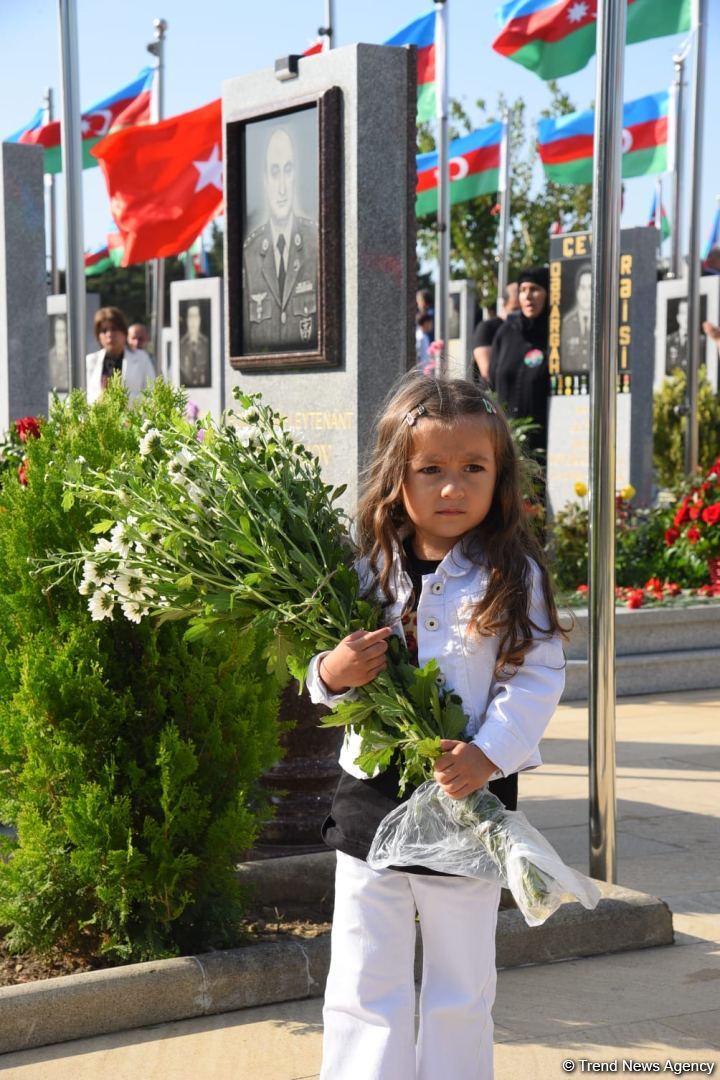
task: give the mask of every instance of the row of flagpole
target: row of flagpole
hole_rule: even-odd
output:
[[[79,89],[79,57],[76,0],[58,0],[58,20],[60,51],[60,73],[61,149],[64,168],[66,281],[68,350],[71,359],[70,386],[85,387],[84,346],[85,342],[86,306],[83,233],[81,112]],[[157,123],[164,118],[164,39],[168,24],[162,19],[154,19],[154,41],[147,46],[155,58],[155,76],[152,100],[152,120]],[[151,334],[156,357],[162,356],[162,330],[164,322],[164,259],[155,259],[152,267],[153,301]],[[54,176],[49,182],[51,281],[53,291],[59,291],[59,275],[57,261]],[[47,89],[44,106],[47,120],[53,120],[52,90]]]

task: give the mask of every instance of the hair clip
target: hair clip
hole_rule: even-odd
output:
[[[404,422],[410,426],[414,426],[418,418],[426,414],[426,408],[422,403],[414,409],[407,413],[404,418]]]
[[[497,410],[494,404],[487,398],[483,397],[482,399],[485,409],[488,414],[497,415]]]

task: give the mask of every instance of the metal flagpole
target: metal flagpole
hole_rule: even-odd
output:
[[[70,357],[70,387],[85,388],[85,346],[86,302],[83,245],[82,162],[81,112],[79,86],[79,68],[76,0],[58,0],[61,83],[61,148],[64,172],[65,206],[65,237],[68,352]]]
[[[656,191],[655,214],[654,224],[658,234],[658,255],[661,256],[663,240],[662,231],[662,204],[663,196],[662,179],[659,175],[656,180]]]
[[[60,281],[57,254],[57,221],[55,175],[46,173],[45,181],[48,198],[49,235],[50,255],[50,292],[56,296],[60,291]],[[43,106],[45,117],[45,124],[54,121],[53,95],[53,89],[48,87],[44,95]]]
[[[700,362],[700,311],[699,296],[701,272],[699,238],[702,166],[705,51],[706,0],[694,0],[695,25],[694,30],[693,82],[690,106],[690,146],[689,151],[691,200],[690,207],[688,251],[688,362],[686,402],[685,470],[688,477],[697,472],[699,451],[698,401],[698,377]]]
[[[164,41],[168,25],[165,19],[156,18],[153,23],[154,31],[154,40],[147,45],[147,50],[156,58],[154,83],[152,99],[152,121],[156,123],[164,119]],[[151,336],[153,341],[155,362],[158,371],[162,362],[162,334],[164,323],[164,304],[165,264],[163,259],[154,259],[153,264],[153,307],[151,327]]]
[[[508,281],[508,232],[509,228],[511,195],[510,186],[510,115],[507,109],[503,118],[504,130],[501,145],[500,174],[499,175],[501,202],[500,224],[498,252],[498,276],[497,283],[498,305],[499,311],[503,301],[503,297]]]
[[[675,72],[671,98],[672,120],[670,136],[672,171],[671,271],[674,278],[680,277],[682,272],[681,264],[682,206],[682,180],[684,160],[683,146],[684,132],[684,69],[687,52],[687,45],[680,53],[673,57]]]
[[[435,338],[444,343],[440,361],[440,371],[444,374],[447,369],[447,341],[449,294],[450,228],[448,129],[448,0],[435,0],[436,107],[438,163],[438,198],[437,221],[438,245],[438,264],[435,303]]]
[[[597,10],[595,121],[593,158],[592,241],[590,508],[589,553],[589,743],[590,789],[590,875],[612,883],[616,879],[615,816],[615,519],[617,343],[618,337],[618,280],[620,241],[621,159],[626,0],[599,0]]]
[[[319,35],[326,38],[327,42],[327,50],[333,49],[335,30],[335,21],[334,4],[333,0],[325,0],[325,25],[318,30]]]

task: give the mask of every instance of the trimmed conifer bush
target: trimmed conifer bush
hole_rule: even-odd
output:
[[[104,469],[137,452],[145,425],[162,430],[172,413],[184,410],[183,397],[159,381],[133,410],[117,380],[92,407],[79,392],[54,405],[38,436],[26,438],[24,468],[6,470],[0,488],[0,821],[15,828],[18,839],[7,839],[0,867],[0,921],[11,949],[41,952],[54,946],[122,961],[140,960],[233,944],[244,901],[233,868],[268,817],[268,797],[258,780],[279,758],[278,685],[267,664],[268,641],[229,626],[201,643],[184,641],[185,624],[92,619],[85,599],[70,578],[47,592],[47,579],[32,573],[33,561],[52,552],[93,545],[92,528],[103,511],[63,500],[65,479],[87,464]]]

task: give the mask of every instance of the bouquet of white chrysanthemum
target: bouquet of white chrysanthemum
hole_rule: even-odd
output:
[[[277,655],[302,684],[309,659],[356,629],[376,629],[383,615],[380,605],[361,596],[346,517],[336,504],[344,490],[324,483],[317,459],[287,431],[283,419],[256,396],[234,391],[243,412],[227,414],[220,424],[207,417],[192,422],[178,415],[168,430],[146,429],[136,453],[105,474],[78,463],[67,482],[64,506],[82,499],[107,515],[93,527],[98,537],[93,549],[50,556],[42,569],[57,581],[73,573],[94,619],[112,618],[117,611],[135,623],[147,616],[189,620],[188,638],[200,636],[230,620],[248,625],[266,624],[276,631]],[[441,738],[458,738],[467,722],[458,697],[438,689],[435,662],[420,670],[409,665],[401,639],[392,639],[388,670],[343,705],[327,723],[360,725],[365,734],[362,765],[368,772],[387,763],[398,745],[404,760],[403,780],[416,783],[430,776]]]

